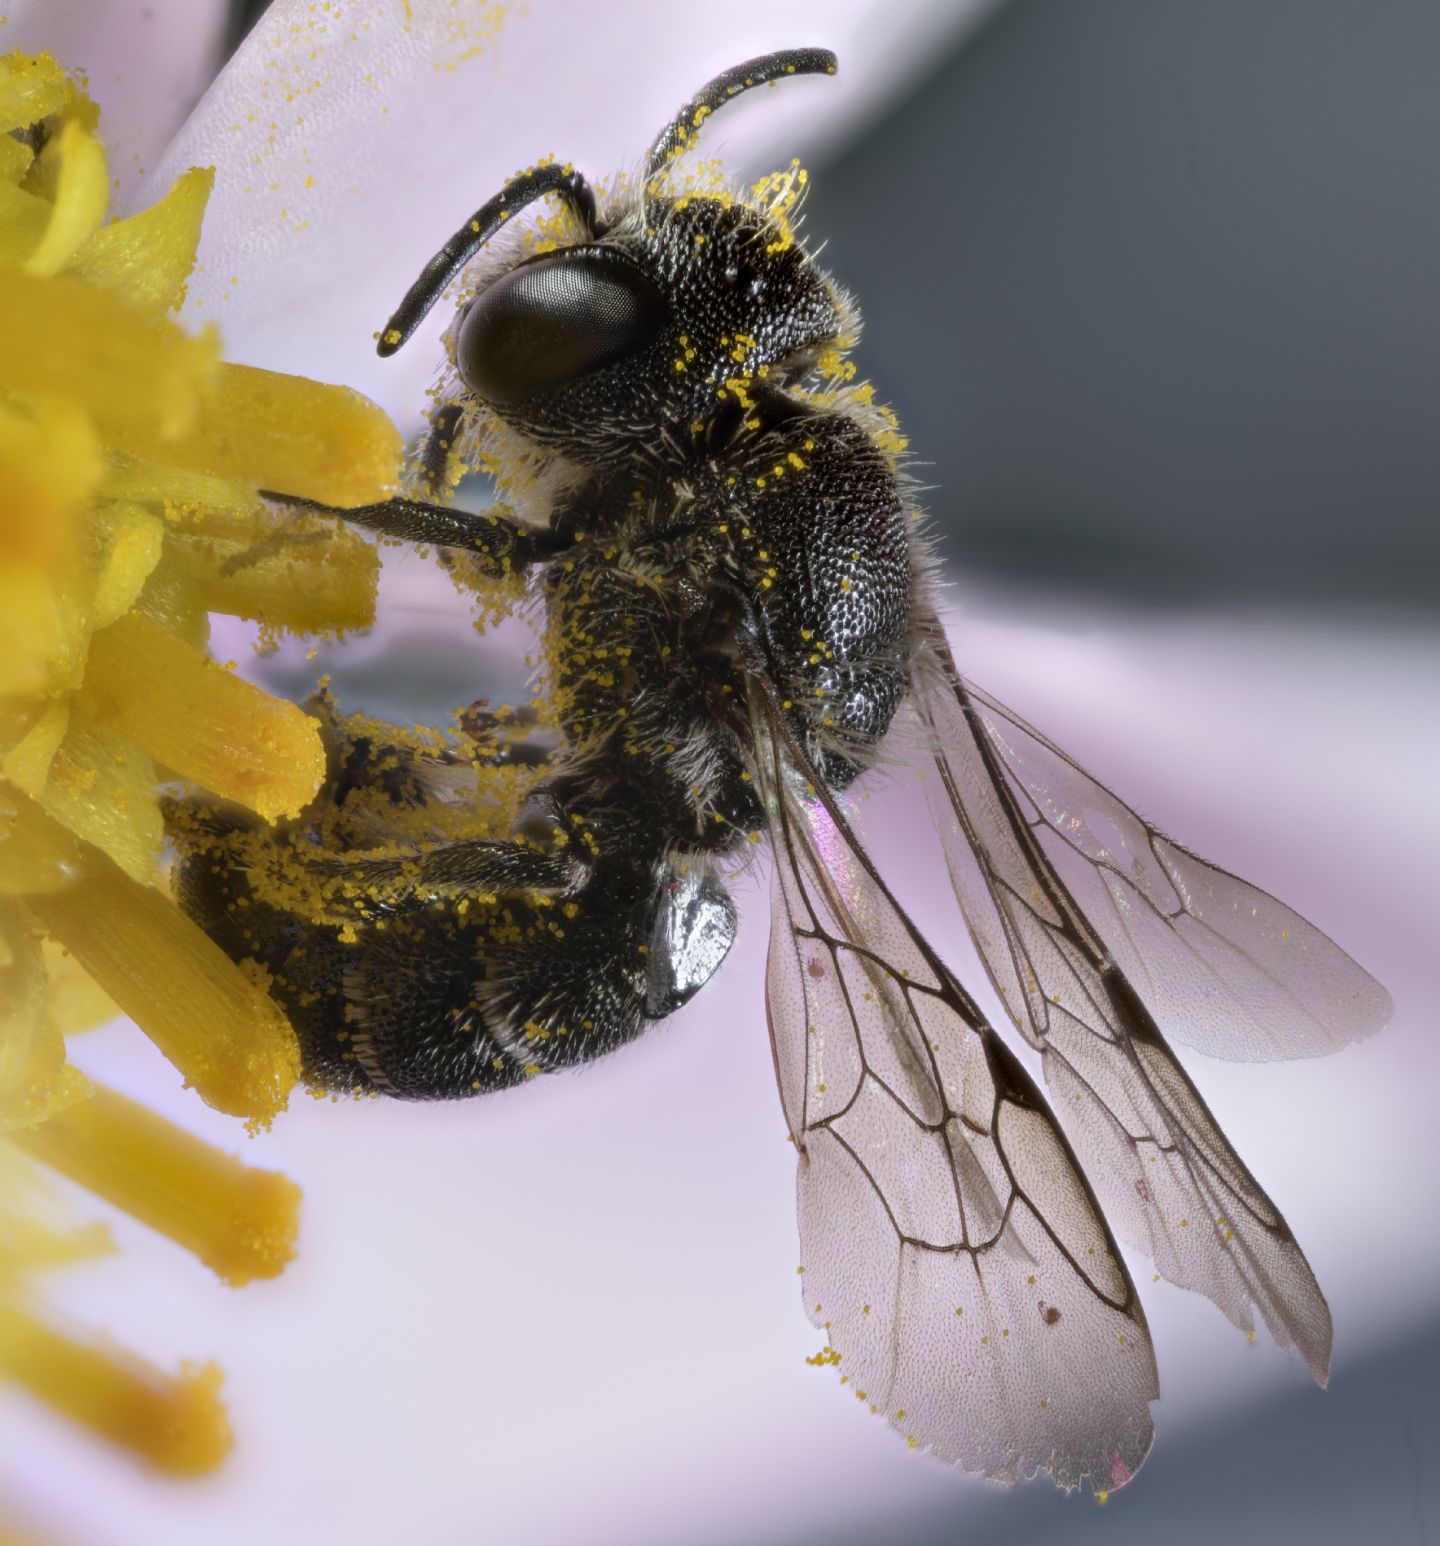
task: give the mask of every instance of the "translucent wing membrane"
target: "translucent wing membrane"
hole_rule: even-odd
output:
[[[803,1294],[812,1322],[824,1328],[846,1387],[914,1444],[995,1479],[1014,1480],[1047,1471],[1058,1484],[1106,1490],[1126,1482],[1147,1454],[1153,1433],[1148,1403],[1159,1395],[1152,1346],[1136,1292],[1088,1185],[1038,1090],[893,900],[762,690],[752,692],[757,764],[776,860],[766,1000],[782,1101],[797,1150]]]
[[[1279,1346],[1298,1349],[1320,1383],[1327,1378],[1331,1341],[1330,1314],[1312,1273],[1282,1216],[1235,1153],[1166,1043],[1165,1032],[1205,1051],[1241,1059],[1327,1052],[1379,1029],[1390,1011],[1385,992],[1327,937],[1274,898],[1187,852],[1151,827],[1023,721],[958,677],[937,624],[917,675],[916,696],[936,767],[926,786],[956,891],[981,957],[1018,1028],[1037,1049],[1070,1134],[1116,1230],[1150,1255],[1166,1278],[1204,1293],[1247,1332],[1256,1308]]]
[[[1323,1055],[1371,1035],[1387,1022],[1392,1006],[1387,992],[1326,935],[1273,896],[1194,855],[1156,830],[1018,716],[967,682],[959,691],[945,690],[951,719],[968,704],[992,747],[1025,821],[1098,937],[1169,1037],[1214,1056],[1246,1062]]]

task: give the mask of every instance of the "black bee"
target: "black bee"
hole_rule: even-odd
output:
[[[611,1052],[690,999],[721,965],[737,927],[723,872],[768,833],[776,878],[766,1002],[782,1100],[798,1155],[804,1303],[853,1393],[915,1444],[994,1478],[1036,1474],[1103,1492],[1128,1480],[1149,1450],[1157,1378],[1145,1317],[1110,1225],[1176,1282],[1205,1292],[1246,1331],[1255,1315],[1324,1382],[1332,1344],[1328,1307],[1283,1218],[1221,1133],[1165,1036],[1236,1059],[1315,1054],[1357,1039],[1385,1022],[1387,996],[1347,955],[1291,910],[1162,836],[1006,708],[960,678],[936,619],[933,583],[894,424],[847,375],[856,312],[796,239],[792,209],[804,176],[793,168],[746,194],[679,169],[702,122],[737,93],[794,73],[834,72],[832,54],[805,49],[758,58],[714,79],[665,126],[638,175],[599,199],[574,168],[546,162],[516,176],[439,250],[380,337],[380,354],[397,350],[452,281],[464,275],[420,476],[430,496],[332,512],[375,533],[433,546],[470,582],[528,593],[544,614],[550,745],[537,745],[528,716],[474,710],[447,741],[347,717],[317,698],[331,757],[328,785],[303,818],[272,829],[191,800],[173,815],[183,903],[230,955],[263,968],[294,1022],[312,1083],[424,1100],[491,1092]],[[1065,1128],[970,997],[906,917],[852,831],[842,793],[874,759],[901,712],[923,749],[936,828],[980,955],[1017,1028],[1039,1054]],[[513,506],[476,516],[440,503],[458,467],[498,469]],[[539,228],[513,219],[546,194],[560,206]]]

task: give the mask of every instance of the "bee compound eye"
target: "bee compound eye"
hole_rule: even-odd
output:
[[[514,268],[478,294],[461,322],[457,343],[457,366],[464,381],[483,399],[500,405],[540,396],[638,351],[651,342],[669,320],[669,309],[658,287],[632,263],[607,250],[574,249],[533,260]]]

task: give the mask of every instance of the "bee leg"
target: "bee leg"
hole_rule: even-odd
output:
[[[521,843],[497,839],[466,839],[435,846],[412,856],[397,858],[312,861],[314,872],[333,879],[358,917],[388,918],[438,906],[458,906],[477,897],[493,897],[524,891],[548,898],[569,898],[583,888],[588,873],[583,862],[564,854],[547,854]]]
[[[554,757],[555,747],[536,710],[531,705],[505,705],[498,711],[492,711],[489,699],[478,699],[458,712],[456,719],[457,728],[469,742],[475,762],[488,766],[518,765],[538,769],[547,767]]]
[[[303,511],[335,517],[380,535],[419,545],[462,550],[478,555],[499,575],[514,572],[553,555],[558,546],[549,532],[532,530],[514,519],[505,506],[477,513],[399,497],[359,507],[337,507],[280,492],[260,490],[263,498]]]
[[[426,492],[433,498],[437,499],[449,490],[450,484],[448,475],[450,450],[463,417],[463,408],[457,403],[444,403],[435,413],[420,454],[420,464]]]

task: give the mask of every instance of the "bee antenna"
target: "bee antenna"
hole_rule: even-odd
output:
[[[393,354],[406,342],[454,277],[475,254],[513,215],[550,192],[560,195],[582,222],[592,240],[601,234],[594,195],[584,177],[568,165],[550,163],[527,169],[506,183],[500,192],[484,204],[439,250],[412,285],[379,336],[376,353],[385,358]]]
[[[752,59],[718,75],[681,108],[652,144],[646,160],[646,179],[651,178],[693,143],[704,121],[727,102],[751,88],[797,74],[835,74],[838,66],[837,55],[826,49],[804,48],[779,51]]]

